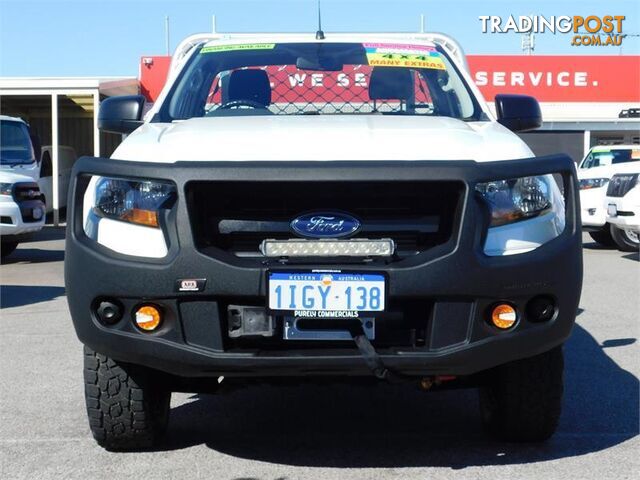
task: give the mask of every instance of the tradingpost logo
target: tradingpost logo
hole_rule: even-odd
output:
[[[536,34],[547,33],[571,34],[571,46],[621,46],[624,38],[623,29],[624,15],[554,16],[532,15],[515,17],[511,14],[508,18],[492,15],[480,15],[479,19],[481,23],[483,33],[506,33],[511,32],[525,34],[532,33]]]

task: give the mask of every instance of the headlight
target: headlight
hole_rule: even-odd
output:
[[[551,189],[547,177],[524,177],[515,179],[503,180],[477,184],[476,189],[488,204],[491,212],[491,226],[498,226],[538,216],[550,211],[552,207]]]
[[[158,213],[160,209],[171,207],[176,197],[175,186],[169,183],[150,181],[142,181],[107,178],[103,177],[96,181],[94,211],[99,216],[136,224],[152,227],[159,227]]]
[[[13,184],[11,183],[0,183],[0,195],[11,195],[12,193],[12,188]]]
[[[593,178],[591,179],[583,179],[579,181],[579,186],[580,190],[583,190],[603,187],[609,182],[609,178]]]

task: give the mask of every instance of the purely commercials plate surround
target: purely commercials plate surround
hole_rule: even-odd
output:
[[[388,282],[385,274],[376,272],[355,272],[323,270],[293,271],[277,271],[267,271],[267,306],[271,312],[306,318],[359,318],[361,313],[384,312],[386,302]]]

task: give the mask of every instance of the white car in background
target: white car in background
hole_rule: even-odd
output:
[[[618,248],[624,251],[638,251],[640,244],[640,163],[635,162],[624,165],[617,174],[613,176],[609,182],[604,203],[606,210],[606,222],[611,225],[611,235]]]
[[[0,170],[23,175],[38,183],[39,188],[43,195],[47,214],[53,210],[53,146],[40,146],[38,138],[32,134],[27,123],[19,118],[0,115],[0,127],[1,131],[0,148]],[[58,150],[58,208],[65,208],[70,177],[73,165],[77,157],[75,150],[69,146],[59,145]]]
[[[77,158],[76,152],[72,147],[60,145],[58,148],[58,204],[59,208],[66,207],[67,199],[67,195],[72,168]],[[39,187],[45,198],[46,212],[49,213],[53,211],[53,170],[52,166],[53,150],[53,146],[43,146],[40,164],[40,176],[38,182]]]
[[[3,258],[13,252],[19,243],[27,239],[29,235],[41,229],[45,222],[45,208],[41,193],[37,185],[31,177],[0,170],[0,253]]]
[[[595,241],[604,245],[612,245],[617,244],[612,237],[611,226],[607,220],[606,206],[604,200],[609,182],[613,175],[624,170],[629,163],[640,161],[640,145],[616,145],[614,146],[599,146],[593,147],[579,165],[578,172],[580,187],[581,215],[583,227]]]

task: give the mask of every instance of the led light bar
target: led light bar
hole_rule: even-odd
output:
[[[299,239],[278,240],[270,239],[262,241],[261,251],[265,257],[384,257],[393,255],[395,248],[394,240],[388,239],[371,240],[367,239],[350,239],[346,240],[328,239],[313,240]]]

